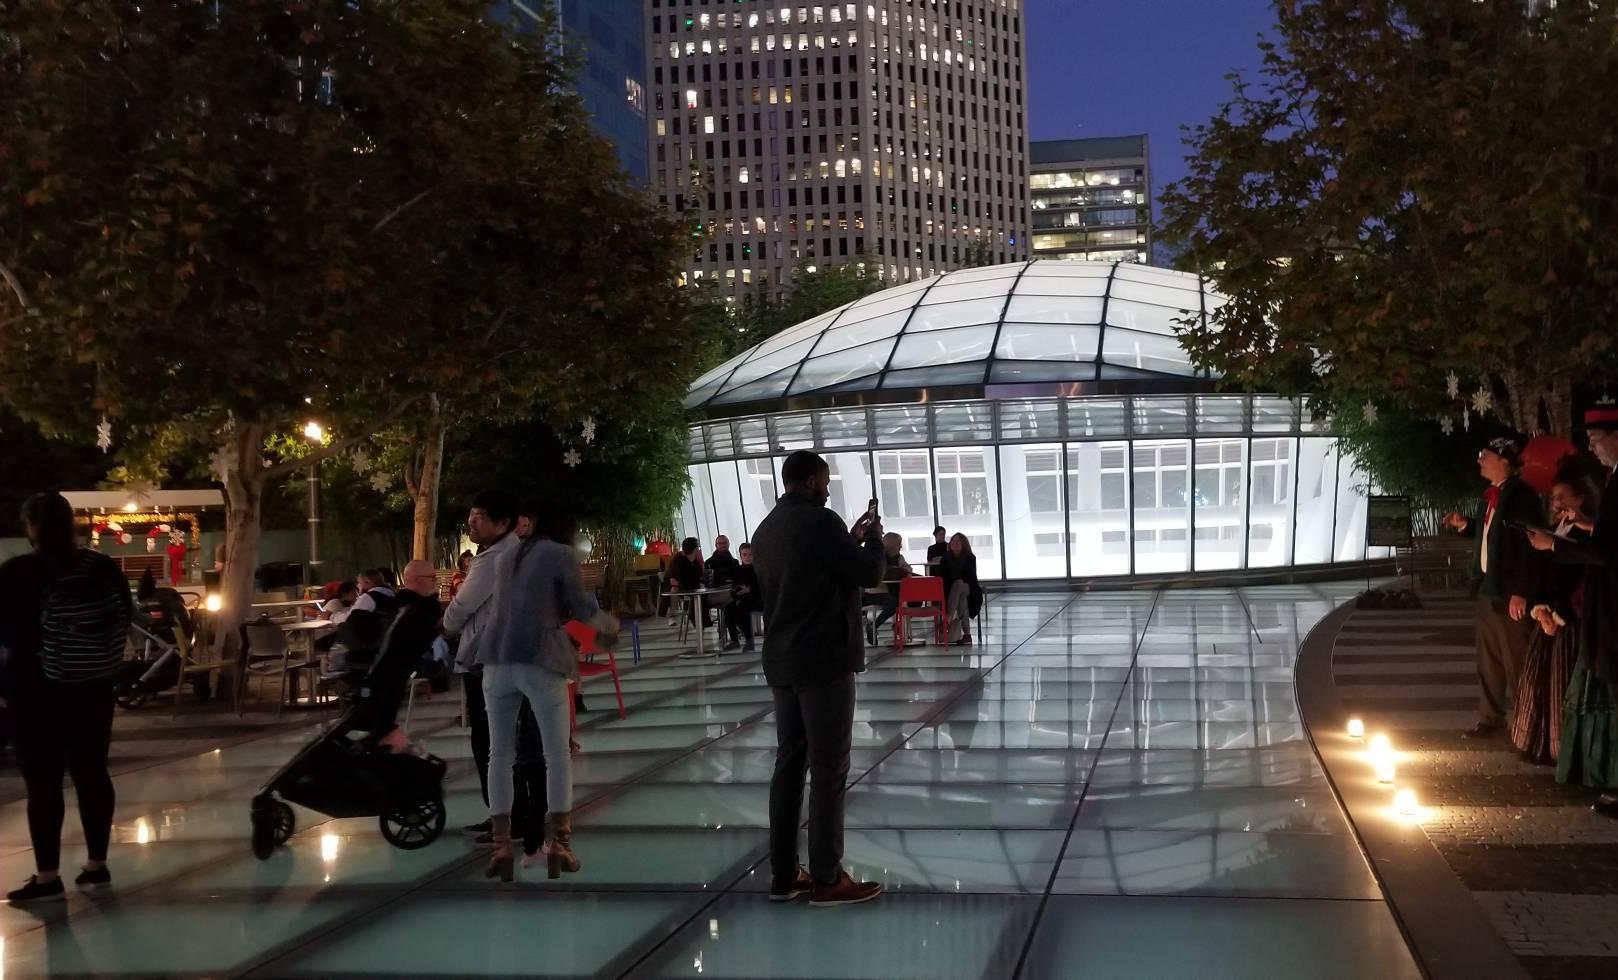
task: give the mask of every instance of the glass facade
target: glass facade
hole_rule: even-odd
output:
[[[720,532],[737,542],[748,539],[780,491],[780,464],[789,451],[808,447],[826,456],[832,468],[831,508],[849,523],[876,497],[887,529],[902,534],[909,560],[922,563],[935,523],[969,535],[985,580],[1058,580],[1300,566],[1388,557],[1387,549],[1365,549],[1366,494],[1376,491],[1338,448],[1326,422],[1311,418],[1297,401],[1271,396],[1152,395],[961,401],[796,411],[707,422],[691,427],[691,488],[680,515],[678,531],[709,543]]]
[[[650,180],[646,102],[646,54],[642,0],[500,0],[494,6],[497,15],[519,26],[533,23],[538,9],[548,4],[557,12],[565,43],[576,48],[581,61],[576,82],[577,91],[600,133],[614,144],[622,167],[641,184]]]

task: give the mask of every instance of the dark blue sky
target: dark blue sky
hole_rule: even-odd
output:
[[[1232,69],[1251,70],[1258,66],[1257,35],[1268,32],[1275,20],[1271,0],[1025,0],[1030,139],[1037,140],[1148,133],[1155,190],[1185,173],[1181,126],[1207,120],[1232,91],[1223,76]]]

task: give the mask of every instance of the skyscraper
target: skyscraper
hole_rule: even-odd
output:
[[[646,57],[641,6],[645,0],[499,0],[495,4],[496,13],[520,25],[533,23],[539,18],[538,10],[548,4],[555,10],[564,44],[576,46],[581,62],[575,87],[598,130],[615,144],[623,167],[640,182],[649,180],[645,86]]]
[[[1073,260],[1150,262],[1152,217],[1151,190],[1147,136],[1146,135],[1032,142],[1029,147],[1032,227],[1034,257]]]
[[[779,4],[644,0],[650,42],[652,185],[665,204],[694,228],[688,281],[717,280],[728,293],[765,280],[780,285],[803,263],[859,262],[886,281],[900,283],[964,265],[1017,260],[1028,255],[1025,95],[1022,0],[877,0],[863,3]]]

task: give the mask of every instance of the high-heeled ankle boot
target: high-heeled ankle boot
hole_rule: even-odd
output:
[[[491,832],[493,847],[489,863],[485,870],[485,877],[490,878],[498,877],[503,882],[511,882],[514,877],[514,862],[510,834],[511,821],[510,814],[491,816]]]
[[[562,872],[576,873],[583,867],[571,849],[571,812],[551,812],[546,815],[548,845],[547,860],[547,870],[548,878],[553,879],[559,878]]]

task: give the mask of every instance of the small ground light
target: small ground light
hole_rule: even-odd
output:
[[[1368,749],[1372,759],[1390,758],[1392,754],[1392,747],[1391,742],[1387,735],[1379,733],[1371,738]]]
[[[1376,778],[1379,783],[1390,784],[1394,781],[1396,770],[1395,762],[1390,758],[1376,760],[1375,767]]]
[[[1361,740],[1364,736],[1364,722],[1359,718],[1350,718],[1347,723],[1347,733],[1350,737]]]
[[[1416,816],[1418,812],[1418,802],[1414,789],[1399,789],[1394,796],[1394,808],[1402,816]]]
[[[222,598],[218,593],[207,595],[204,604],[205,609],[210,612],[218,612],[222,607]]]

